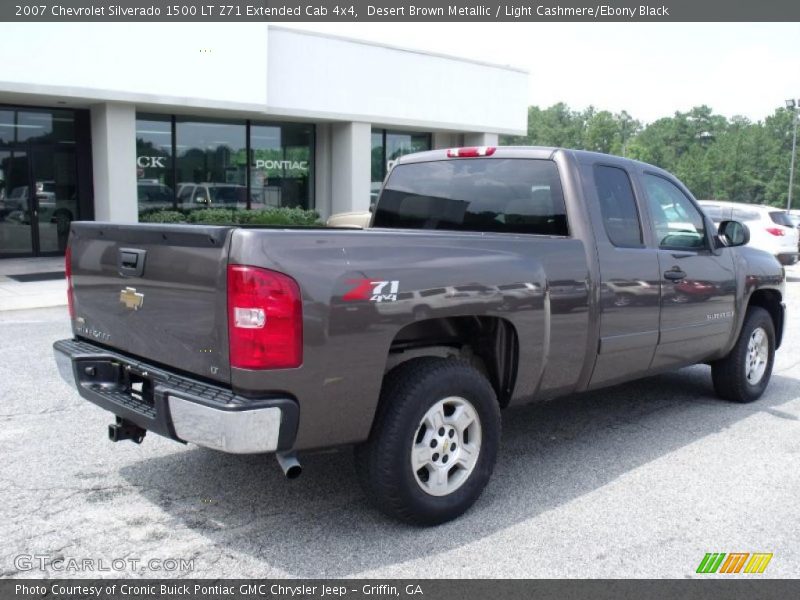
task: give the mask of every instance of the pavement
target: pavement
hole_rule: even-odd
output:
[[[47,258],[0,259],[0,311],[28,309],[66,305],[66,282],[63,278],[51,280],[34,282],[18,282],[8,277],[10,275],[60,272],[64,272],[64,258],[60,257]]]
[[[74,576],[131,577],[538,577],[673,578],[696,577],[697,566],[707,552],[767,552],[775,555],[762,577],[796,577],[800,568],[800,296],[800,271],[793,269],[787,289],[788,323],[770,386],[760,401],[742,406],[715,398],[708,367],[696,366],[617,387],[505,411],[503,438],[494,475],[479,502],[462,518],[436,528],[412,528],[385,518],[368,505],[356,481],[349,450],[303,456],[303,476],[287,482],[271,456],[234,456],[180,444],[149,434],[142,445],[108,442],[105,432],[112,416],[83,400],[58,377],[51,355],[52,342],[70,335],[66,307],[0,312],[0,540],[0,577]],[[72,559],[88,559],[95,570],[79,572],[57,570]]]

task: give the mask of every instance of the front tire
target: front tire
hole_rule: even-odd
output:
[[[712,364],[712,378],[716,394],[724,399],[742,403],[748,403],[757,400],[764,392],[769,382],[774,362],[775,346],[775,335],[774,326],[770,315],[765,309],[758,307],[750,307],[747,312],[743,326],[736,344],[728,355]]]
[[[493,389],[485,377],[469,364],[457,360],[437,358],[417,358],[402,364],[387,375],[382,391],[379,408],[369,440],[355,449],[356,469],[367,496],[385,514],[409,523],[425,525],[435,525],[454,519],[470,508],[478,498],[490,477],[496,460],[500,434],[499,406]]]

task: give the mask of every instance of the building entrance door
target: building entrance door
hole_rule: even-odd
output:
[[[65,251],[71,221],[78,216],[77,173],[75,151],[71,148],[60,148],[49,145],[38,145],[30,144],[24,149],[13,147],[0,147],[0,257],[18,257],[60,255]]]

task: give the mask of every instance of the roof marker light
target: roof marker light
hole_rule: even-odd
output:
[[[490,146],[476,146],[474,147],[470,147],[452,148],[447,150],[447,158],[466,158],[490,156],[494,154],[497,148]]]

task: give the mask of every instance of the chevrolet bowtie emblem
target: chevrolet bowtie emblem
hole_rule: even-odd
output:
[[[120,291],[119,299],[128,309],[139,310],[142,306],[144,297],[144,293],[138,293],[135,288],[127,287]]]

